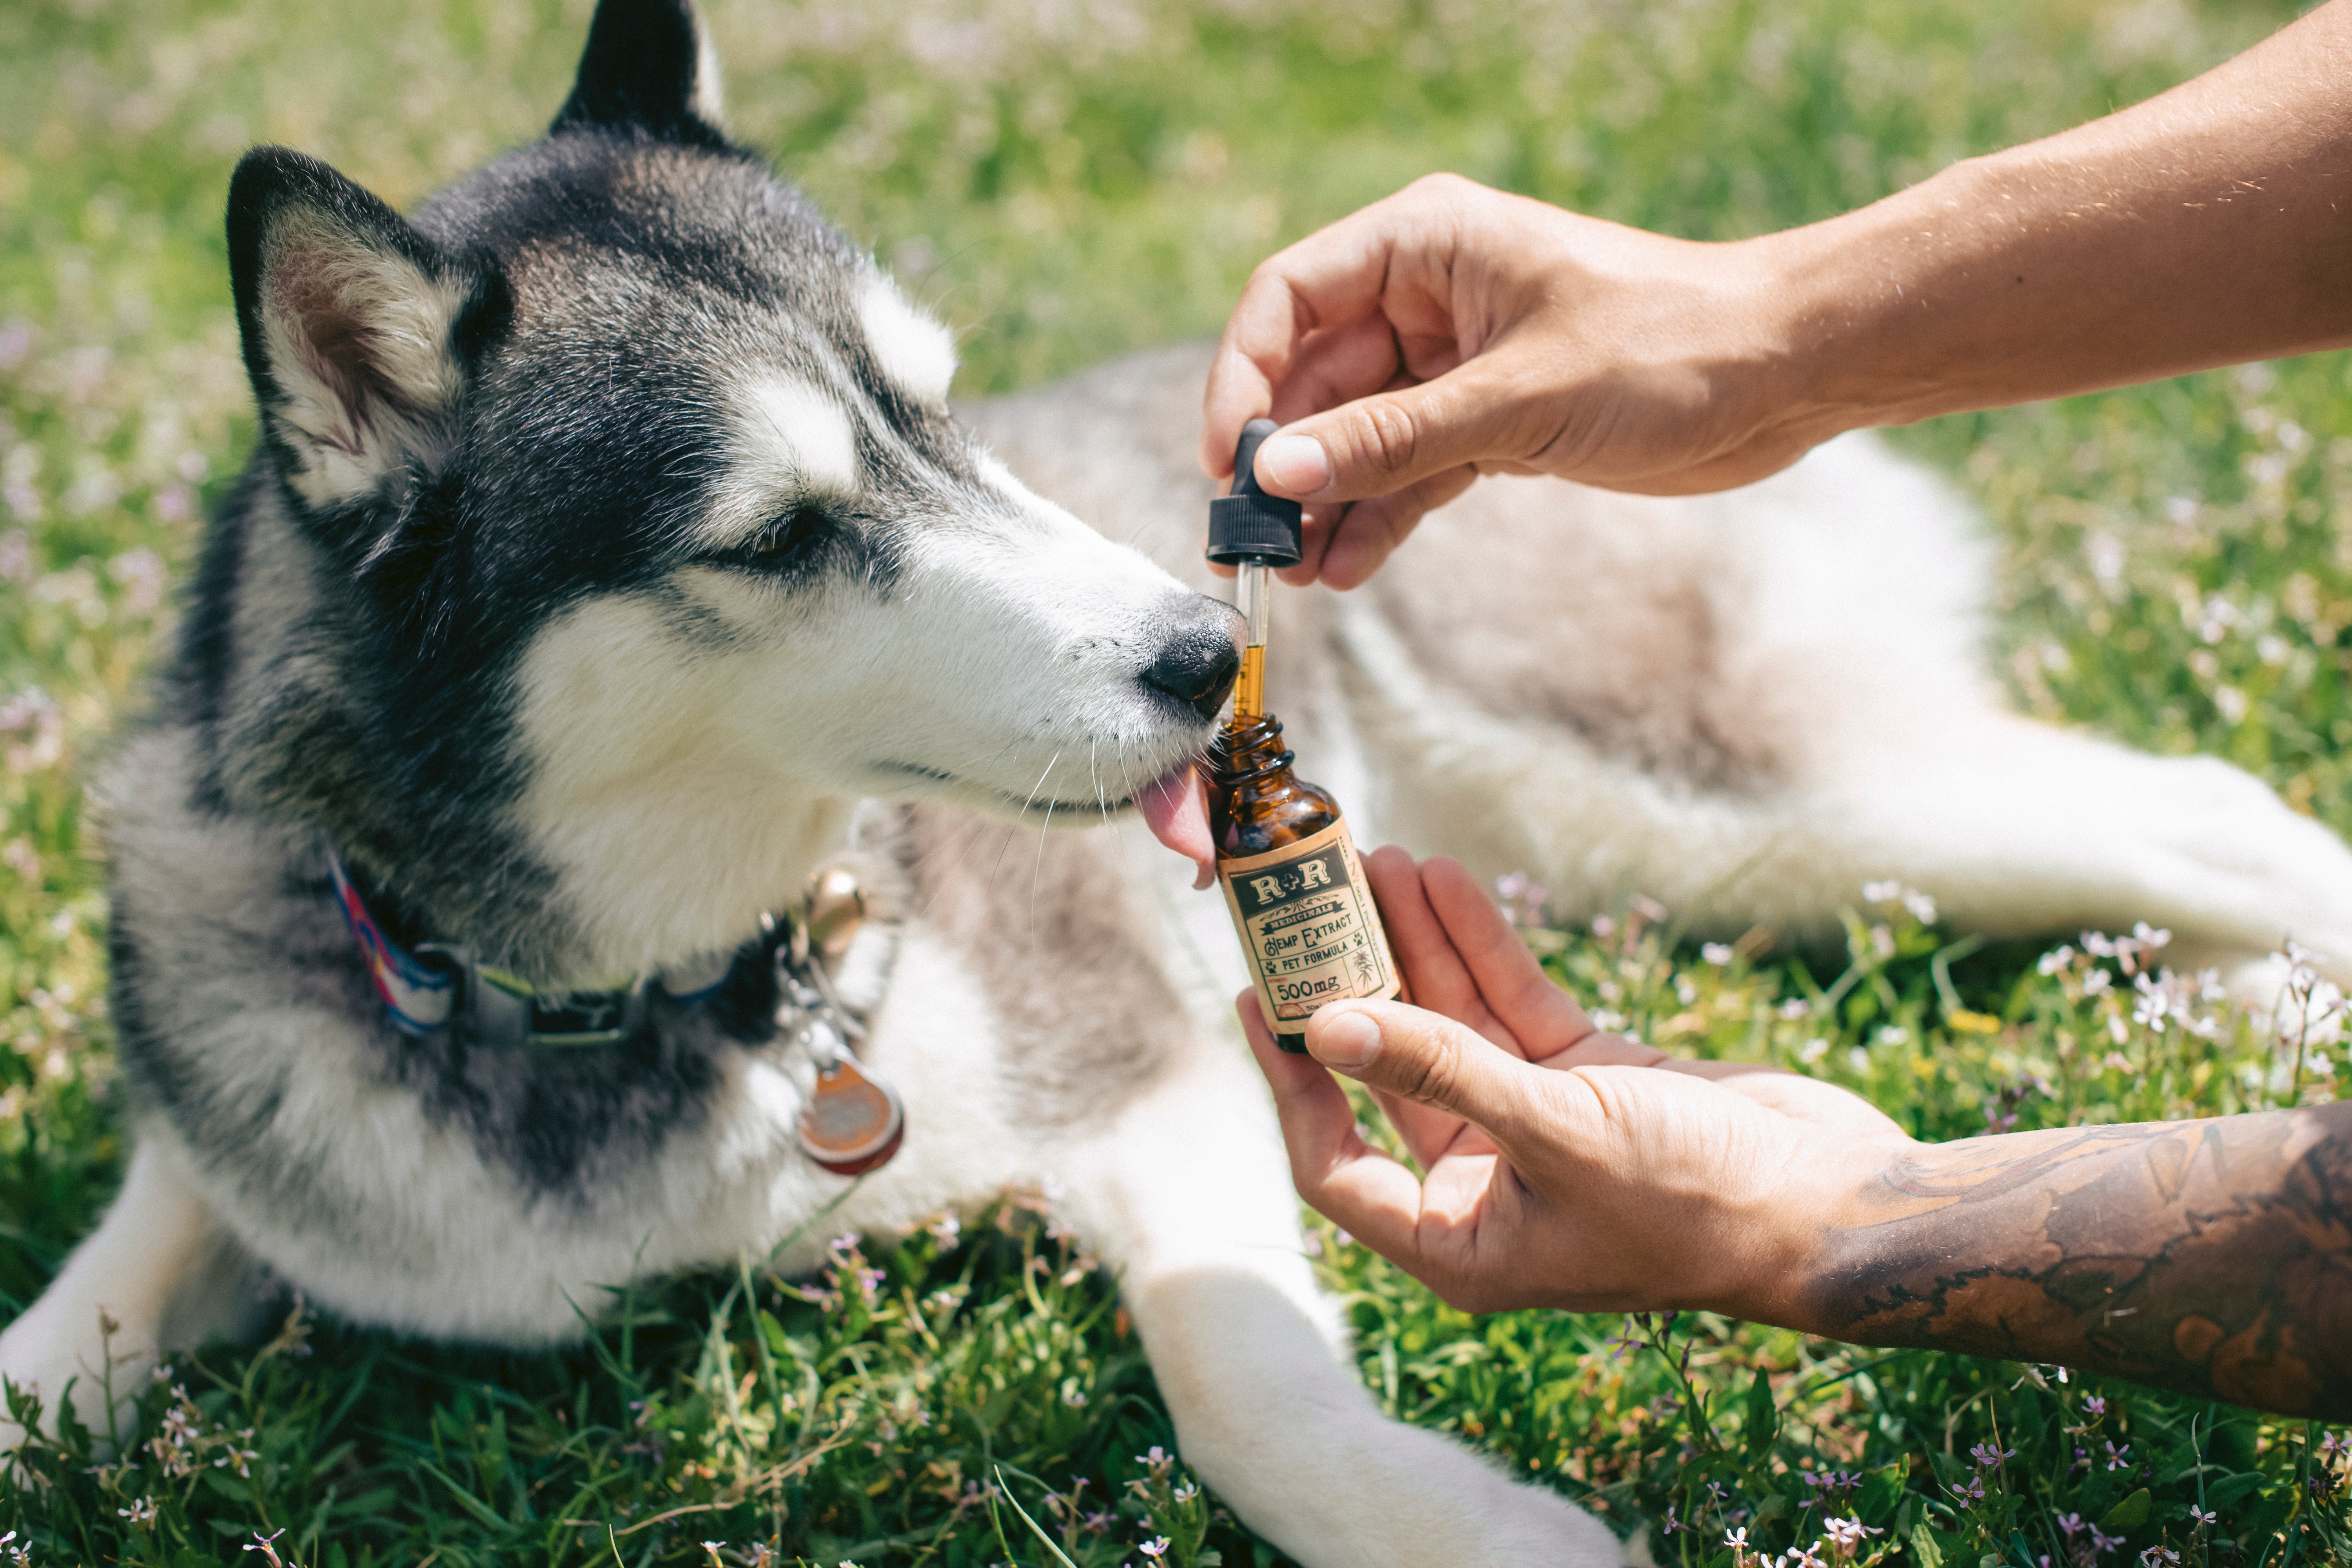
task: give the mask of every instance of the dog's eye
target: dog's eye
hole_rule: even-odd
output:
[[[769,524],[734,553],[742,563],[771,569],[790,564],[821,542],[829,530],[831,521],[822,510],[812,506],[799,506]]]

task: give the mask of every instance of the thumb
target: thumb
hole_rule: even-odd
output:
[[[1513,387],[1467,365],[1429,382],[1373,394],[1286,426],[1261,446],[1254,467],[1261,485],[1297,500],[1334,502],[1386,495],[1434,476],[1482,461],[1521,459],[1532,455],[1511,449],[1523,441]]]
[[[1501,1145],[1525,1121],[1534,1068],[1467,1027],[1435,1013],[1396,1001],[1335,1002],[1309,1016],[1306,1031],[1307,1050],[1316,1060],[1373,1089],[1415,1103],[1437,1108],[1484,1130]]]

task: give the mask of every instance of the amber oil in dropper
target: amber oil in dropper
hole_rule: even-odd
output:
[[[1329,793],[1296,776],[1279,722],[1265,707],[1265,674],[1273,570],[1300,559],[1301,511],[1298,503],[1264,493],[1253,475],[1256,447],[1276,426],[1268,419],[1245,426],[1237,449],[1233,493],[1212,503],[1210,558],[1237,566],[1238,607],[1249,625],[1231,716],[1212,749],[1206,794],[1219,881],[1252,969],[1261,1009],[1281,1049],[1303,1055],[1305,1021],[1318,1007],[1339,999],[1394,996],[1400,989],[1395,964],[1342,812]]]

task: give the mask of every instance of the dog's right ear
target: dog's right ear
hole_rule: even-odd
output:
[[[268,437],[292,489],[315,510],[341,510],[376,493],[388,477],[414,464],[431,474],[449,449],[452,418],[479,341],[503,320],[504,288],[488,263],[449,258],[379,199],[322,163],[278,146],[248,152],[232,176],[227,214],[228,249],[244,355]]]
[[[717,126],[721,110],[719,76],[715,52],[690,0],[598,0],[572,92],[551,126],[551,135],[583,127],[643,132],[666,141],[716,147],[726,144]]]

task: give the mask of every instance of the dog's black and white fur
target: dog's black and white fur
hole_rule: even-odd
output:
[[[719,135],[714,68],[684,0],[604,0],[571,98],[550,134],[401,217],[327,167],[281,149],[251,153],[230,190],[232,279],[265,438],[212,533],[156,718],[128,743],[105,792],[113,873],[114,1007],[137,1146],[121,1197],[39,1301],[0,1336],[0,1373],[100,1415],[100,1309],[120,1321],[118,1388],[157,1350],[243,1329],[262,1281],[358,1321],[425,1335],[530,1345],[570,1338],[604,1289],[645,1274],[765,1253],[843,1190],[793,1145],[807,1066],[772,1037],[757,986],[674,1004],[825,865],[854,864],[877,907],[840,978],[873,1025],[866,1058],[906,1094],[906,1149],[849,1197],[832,1229],[900,1226],[1023,1181],[1045,1184],[1122,1283],[1189,1458],[1249,1523],[1308,1565],[1613,1562],[1609,1533],[1563,1502],[1377,1414],[1339,1357],[1338,1316],[1312,1288],[1273,1121],[1225,1011],[1240,971],[1220,904],[1183,889],[1190,869],[1115,820],[1131,795],[1201,748],[1233,658],[1229,613],[1038,492],[1196,574],[1205,486],[1189,466],[1201,355],[1148,355],[1047,392],[951,414],[952,342],[790,189]],[[1276,707],[1370,837],[1548,876],[1570,912],[1646,890],[1720,928],[1821,931],[1864,877],[1902,877],[1994,932],[2158,920],[2213,957],[2252,961],[2284,931],[2352,953],[2352,855],[2222,763],[2154,760],[2003,717],[1985,697],[1969,646],[1983,574],[1967,517],[1933,482],[1853,440],[1733,497],[1653,502],[1522,479],[1480,486],[1362,595],[1288,598]],[[402,940],[458,942],[551,989],[655,980],[650,1030],[631,1044],[558,1052],[395,1033],[371,990],[330,882],[337,854]]]

